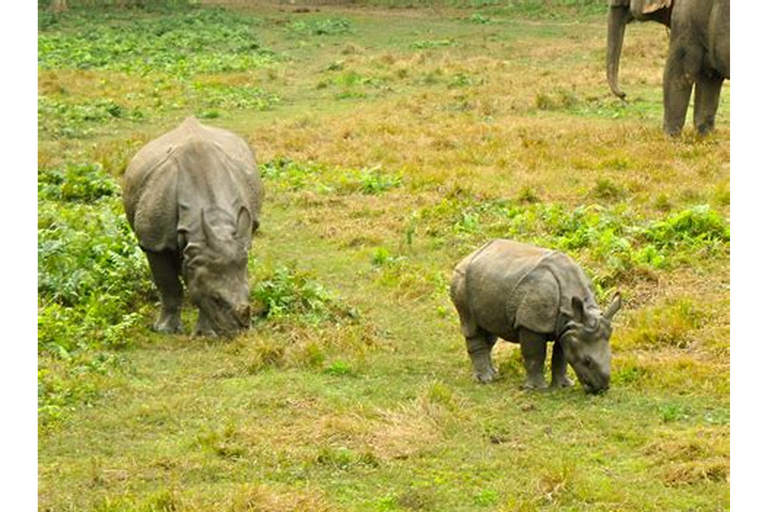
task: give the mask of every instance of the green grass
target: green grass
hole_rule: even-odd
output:
[[[85,0],[63,15],[40,12],[38,42],[38,505],[41,510],[146,511],[326,511],[727,510],[730,496],[730,160],[729,86],[724,87],[715,134],[700,140],[689,125],[680,140],[662,134],[663,29],[646,25],[629,27],[621,70],[628,103],[613,99],[604,78],[604,1],[430,1],[381,0],[345,8],[327,5],[302,13],[286,5],[230,9],[163,3],[154,8],[96,8]],[[249,256],[253,326],[232,340],[158,335],[149,330],[158,308],[147,265],[122,212],[120,178],[135,151],[191,114],[241,134],[254,149],[266,190],[261,229]],[[521,390],[524,372],[518,346],[500,342],[493,353],[501,378],[487,387],[474,382],[448,287],[453,264],[492,237],[507,237],[562,250],[578,261],[593,280],[601,305],[618,289],[625,302],[614,323],[612,388],[605,396],[586,396],[580,388],[537,394]],[[196,311],[185,303],[184,323],[191,326]]]

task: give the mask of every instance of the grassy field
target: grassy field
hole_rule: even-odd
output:
[[[390,1],[353,6],[225,3],[224,7],[132,9],[73,9],[61,16],[39,11],[38,49],[38,509],[44,511],[514,511],[565,510],[613,511],[728,510],[730,495],[730,95],[725,82],[715,134],[700,140],[689,125],[680,139],[662,133],[662,78],[667,36],[662,26],[630,25],[620,73],[628,103],[612,98],[604,77],[605,1],[427,3]],[[256,154],[267,191],[261,232],[254,241],[249,266],[255,316],[250,330],[232,340],[157,335],[149,329],[158,308],[147,265],[122,214],[119,179],[138,148],[190,115],[242,134]],[[485,241],[502,236],[562,250],[581,263],[593,281],[602,306],[616,289],[626,300],[614,323],[612,388],[602,396],[587,396],[581,388],[541,393],[525,392],[519,347],[501,343],[494,352],[501,378],[491,385],[476,384],[447,289],[453,265]],[[189,305],[183,315],[188,332],[196,317]]]

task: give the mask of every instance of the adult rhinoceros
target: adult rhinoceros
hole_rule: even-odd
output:
[[[587,392],[594,393],[609,389],[611,353],[609,343],[612,318],[621,306],[620,296],[616,294],[604,314],[600,313],[587,277],[579,266],[566,254],[508,240],[497,239],[490,242],[466,257],[455,267],[451,287],[451,298],[457,310],[476,378],[482,382],[490,382],[497,375],[491,361],[491,351],[498,337],[520,345],[527,376],[524,388],[539,389],[547,387],[543,372],[546,356],[546,341],[554,341],[552,356],[552,387],[564,387],[573,385],[567,375],[567,363],[573,367],[577,377]]]
[[[200,310],[194,334],[230,335],[250,324],[247,259],[253,233],[258,228],[263,190],[253,154],[244,140],[229,131],[203,125],[190,116],[181,125],[144,146],[130,162],[124,177],[123,198],[127,219],[147,257],[154,281],[160,293],[162,310],[154,326],[157,331],[169,333],[181,332],[182,277],[187,286],[191,300]]]

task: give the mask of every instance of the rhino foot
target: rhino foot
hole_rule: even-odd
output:
[[[543,377],[531,379],[531,378],[526,379],[526,381],[523,386],[523,389],[528,390],[539,391],[548,389],[546,382]]]
[[[198,323],[193,331],[193,336],[200,337],[216,337],[217,335],[216,331],[212,328],[208,326],[202,326]]]
[[[498,373],[496,369],[491,367],[480,372],[475,372],[474,376],[477,381],[483,384],[489,383],[496,379]]]
[[[565,375],[564,377],[554,378],[551,384],[551,388],[568,388],[574,386],[574,381]]]
[[[183,332],[183,328],[179,314],[169,313],[162,313],[160,317],[153,326],[153,329],[157,332],[165,334],[177,334]]]

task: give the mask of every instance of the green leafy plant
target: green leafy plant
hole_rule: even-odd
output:
[[[332,18],[330,19],[321,19],[306,21],[297,21],[288,26],[288,30],[294,33],[302,35],[327,36],[348,34],[353,26],[348,19],[342,18]]]
[[[285,318],[296,319],[302,322],[311,324],[326,323],[341,323],[356,319],[360,315],[355,309],[346,305],[313,279],[310,273],[298,270],[293,264],[289,266],[280,266],[274,269],[268,269],[266,273],[259,272],[255,279],[256,283],[251,293],[251,298],[259,304],[260,316],[272,320]]]

